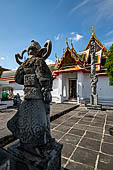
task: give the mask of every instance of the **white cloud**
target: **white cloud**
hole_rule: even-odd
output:
[[[4,57],[0,57],[1,60],[5,60],[5,58]]]
[[[110,47],[113,43],[113,40],[109,41],[104,43],[104,44],[106,47]]]
[[[105,18],[103,19],[108,19],[106,20],[113,18],[113,0],[101,0],[103,1],[98,1],[100,2],[96,4],[97,10],[97,21],[100,21],[98,20]]]
[[[46,63],[47,65],[51,64],[55,64],[56,63],[52,60],[48,59],[46,59]]]
[[[69,33],[72,35],[73,35],[76,33],[74,32]]]
[[[113,30],[112,30],[107,33],[105,34],[108,36],[112,34],[113,34]]]
[[[83,36],[79,34],[77,34],[73,37],[70,37],[68,38],[69,40],[78,41],[83,38]]]
[[[60,38],[60,34],[59,34],[53,38],[56,40],[54,41],[58,41]]]
[[[70,10],[69,15],[70,15],[83,6],[87,4],[90,0],[83,0],[83,1]]]
[[[83,39],[83,36],[79,34],[76,34],[75,39],[75,41],[79,41],[82,37]]]

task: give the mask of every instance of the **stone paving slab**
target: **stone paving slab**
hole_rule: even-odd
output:
[[[113,137],[109,133],[109,128],[113,126],[113,112],[112,108],[108,107],[108,110],[103,111],[99,110],[88,110],[85,108],[80,108],[80,107],[76,109],[59,118],[58,118],[56,122],[54,120],[51,124],[51,130],[54,137],[56,132],[57,136],[56,140],[62,143],[63,143],[64,147],[62,151],[62,166],[70,170],[113,170]],[[61,132],[59,136],[58,132]]]

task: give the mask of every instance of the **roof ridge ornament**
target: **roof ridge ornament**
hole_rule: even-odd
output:
[[[66,40],[67,48],[69,48],[68,42],[66,37]]]
[[[95,33],[93,25],[92,26],[92,38],[95,34]]]
[[[72,49],[74,49],[72,41],[72,38],[71,40],[71,45]]]

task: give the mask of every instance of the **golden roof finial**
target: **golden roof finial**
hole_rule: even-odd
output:
[[[57,57],[57,53],[55,53],[56,61],[57,64],[59,62],[59,58]]]
[[[92,36],[96,35],[95,34],[94,28],[92,24]]]
[[[71,46],[73,50],[74,48],[73,47],[72,38],[71,40]]]
[[[66,40],[67,48],[69,48],[68,42],[66,37]]]

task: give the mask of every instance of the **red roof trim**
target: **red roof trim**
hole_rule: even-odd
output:
[[[83,71],[84,72],[86,70],[82,69],[79,69],[75,70],[68,70],[64,71],[66,70],[55,71],[55,73],[60,73],[58,74],[63,73],[76,72]]]
[[[16,76],[11,76],[9,77],[4,77],[0,78],[1,79],[5,79],[14,78]]]

